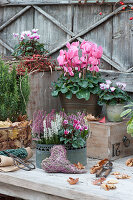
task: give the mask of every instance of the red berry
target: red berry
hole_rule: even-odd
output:
[[[99,15],[102,15],[102,12],[100,12]]]
[[[125,10],[125,7],[121,8],[124,10]]]
[[[119,3],[122,5],[124,5],[124,3],[120,1]]]
[[[130,8],[133,10],[133,7]]]
[[[130,17],[130,20],[133,20],[133,17]]]

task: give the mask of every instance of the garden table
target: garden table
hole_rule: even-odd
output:
[[[113,171],[117,171],[119,172],[128,174],[132,178],[128,179],[119,180],[119,182],[116,186],[118,187],[114,190],[106,191],[98,186],[92,184],[93,179],[95,178],[95,174],[90,174],[89,171],[85,174],[67,174],[55,173],[57,174],[51,173],[49,174],[40,169],[36,169],[32,171],[19,170],[15,172],[4,173],[0,172],[0,193],[24,199],[35,200],[64,200],[68,199],[83,200],[124,200],[128,198],[128,200],[133,200],[133,168],[125,166],[125,161],[129,158],[133,157],[132,155],[128,157],[123,158],[113,161]],[[68,177],[79,178],[79,183],[75,185],[70,185],[67,181]],[[88,159],[88,169],[94,165],[99,160],[93,159]],[[114,179],[113,175],[109,175],[107,180]]]

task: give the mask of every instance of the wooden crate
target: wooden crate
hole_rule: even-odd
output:
[[[89,123],[90,135],[88,139],[87,140],[87,156],[89,157],[102,159],[107,158],[113,160],[133,154],[133,137],[131,137],[128,133],[127,135],[126,126],[127,121],[122,121],[124,122],[113,123],[109,122],[107,123],[91,122],[87,122]],[[127,141],[125,144],[123,141],[124,136],[126,136],[128,140]],[[130,144],[129,142],[130,140]]]

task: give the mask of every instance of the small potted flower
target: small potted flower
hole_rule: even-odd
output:
[[[130,97],[129,96],[125,90],[126,85],[125,83],[117,82],[114,85],[109,79],[108,81],[107,79],[105,83],[101,83],[100,86],[101,91],[99,97],[99,102],[98,100],[99,105],[103,105],[104,103],[106,106],[106,112],[108,120],[112,122],[117,122],[122,121],[122,117],[121,119],[120,115],[124,109],[124,106],[126,102],[130,101]]]
[[[86,125],[85,118],[84,120],[85,114],[83,113],[77,113],[77,115],[71,114],[72,115],[67,115],[67,114],[63,112],[55,113],[53,109],[49,114],[46,114],[46,112],[40,111],[36,112],[33,119],[32,128],[33,139],[36,140],[36,166],[41,169],[41,163],[43,159],[50,156],[50,150],[53,145],[58,145],[56,144],[65,145],[67,152],[67,156],[69,160],[73,163],[77,163],[79,162],[86,166],[87,162],[86,143],[86,141],[88,134],[88,128]]]
[[[59,96],[61,100],[62,107],[64,108],[65,112],[72,113],[79,111],[85,111],[90,113],[94,115],[99,115],[100,111],[100,109],[97,103],[98,97],[98,95],[100,91],[99,84],[103,81],[99,72],[100,61],[103,51],[102,47],[100,45],[99,47],[94,43],[87,41],[83,41],[80,45],[79,42],[67,43],[66,48],[67,46],[68,50],[60,50],[60,54],[57,59],[57,60],[62,71],[61,75],[56,82],[53,83],[53,87],[52,96],[56,97]]]

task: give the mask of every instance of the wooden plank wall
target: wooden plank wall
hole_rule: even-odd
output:
[[[89,0],[87,4],[78,4],[78,0],[31,0],[27,1],[23,0],[0,0],[0,55],[10,55],[13,48],[18,41],[13,38],[12,34],[15,32],[20,33],[25,30],[30,30],[33,28],[39,28],[40,42],[45,43],[45,47],[49,50],[50,54],[53,58],[56,58],[61,48],[65,48],[66,41],[76,41],[76,39],[81,42],[83,39],[95,42],[103,47],[104,53],[103,59],[101,61],[101,65],[102,75],[107,79],[122,81],[127,83],[127,91],[133,92],[133,56],[133,20],[128,19],[133,16],[133,11],[123,11],[122,8],[115,4],[116,0],[105,0],[103,5],[102,3],[97,4],[95,0]],[[131,2],[133,6],[133,0],[128,0],[128,6]],[[51,108],[54,100],[51,99]],[[53,104],[59,103],[59,100]],[[98,14],[102,11],[102,15]],[[50,103],[49,105],[49,111],[50,109]],[[60,105],[57,106],[59,109]]]

